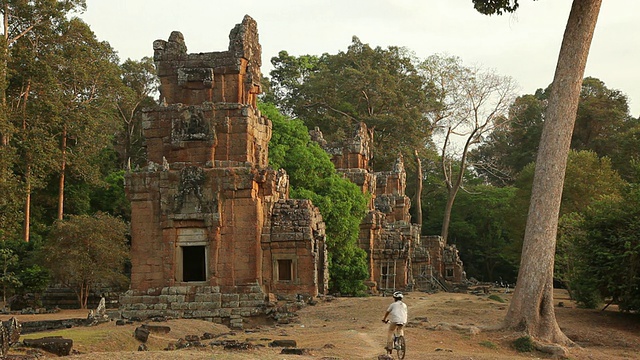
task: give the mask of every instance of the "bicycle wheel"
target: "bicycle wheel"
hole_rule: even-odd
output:
[[[397,347],[396,345],[396,347],[398,359],[402,360],[405,356],[406,347],[405,340],[403,336],[399,336],[396,340]]]

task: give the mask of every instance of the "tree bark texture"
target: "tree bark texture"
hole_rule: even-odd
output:
[[[58,208],[58,215],[57,219],[62,221],[64,213],[64,196],[65,180],[66,162],[67,140],[67,132],[66,125],[64,125],[62,134],[61,145],[61,164],[59,182]]]
[[[553,275],[558,219],[567,160],[587,58],[602,0],[574,0],[565,31],[551,90],[541,141],[537,158],[530,205],[525,232],[519,273],[516,288],[505,321],[506,326],[527,333],[535,339],[546,342],[567,345],[572,343],[559,328],[555,316],[553,298]]]
[[[421,200],[423,185],[423,178],[421,160],[418,151],[414,149],[414,153],[416,161],[416,183],[415,206],[416,210],[415,212],[416,216],[415,223],[422,227],[422,207]]]

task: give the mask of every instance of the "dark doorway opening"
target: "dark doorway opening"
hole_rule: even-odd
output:
[[[205,246],[183,246],[182,249],[183,257],[182,261],[183,269],[183,281],[187,282],[198,281],[206,281],[206,265]]]
[[[292,260],[288,259],[282,259],[277,261],[278,267],[278,280],[281,281],[289,281],[293,280],[293,264]]]

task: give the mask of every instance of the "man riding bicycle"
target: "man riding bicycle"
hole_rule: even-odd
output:
[[[393,334],[397,331],[399,336],[404,336],[403,329],[404,326],[407,322],[407,305],[403,301],[403,294],[398,291],[393,293],[394,302],[390,304],[385,313],[382,321],[390,324],[388,329],[386,346],[385,348],[390,355],[393,348]]]

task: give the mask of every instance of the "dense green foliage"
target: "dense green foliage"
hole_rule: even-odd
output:
[[[515,277],[517,260],[520,255],[513,252],[517,245],[517,241],[512,235],[509,226],[509,219],[512,215],[513,211],[511,203],[515,194],[515,189],[511,187],[498,188],[482,185],[473,187],[473,192],[460,194],[458,201],[454,207],[454,215],[451,225],[451,243],[455,243],[459,249],[463,249],[461,256],[466,265],[466,271],[481,280],[493,282],[500,280],[510,280]]]
[[[614,169],[620,173],[627,181],[633,175],[629,173],[629,160],[638,159],[637,150],[640,146],[639,134],[640,122],[629,115],[628,98],[618,90],[608,89],[602,81],[592,77],[584,78],[577,115],[575,129],[572,137],[571,148],[575,150],[589,150],[594,152],[600,157],[606,156],[610,158]],[[536,160],[538,145],[540,140],[550,87],[544,90],[540,89],[533,95],[521,95],[513,104],[509,112],[510,121],[503,127],[498,129],[489,135],[485,142],[472,152],[471,157],[479,173],[495,185],[512,184],[520,171],[527,165]]]
[[[588,208],[580,218],[564,221],[566,227],[574,226],[578,231],[565,231],[572,239],[570,250],[576,252],[570,264],[571,272],[568,277],[574,298],[583,306],[592,308],[599,305],[605,300],[617,303],[623,311],[640,311],[640,187],[636,184],[627,188],[621,196],[612,196],[601,199]]]
[[[149,77],[151,61],[128,61],[120,67],[115,52],[108,43],[98,40],[87,24],[72,15],[85,7],[84,0],[37,1],[2,1],[0,12],[5,24],[0,53],[0,206],[0,248],[18,258],[16,263],[9,261],[5,274],[14,274],[17,280],[5,289],[5,295],[39,293],[49,283],[49,271],[38,257],[42,246],[59,214],[93,214],[97,211],[104,211],[129,219],[129,205],[124,195],[123,168],[127,162],[122,156],[140,157],[139,129],[120,126],[118,110],[127,111],[129,120],[139,120],[136,102],[149,104],[149,89],[155,90],[155,76]],[[133,137],[138,143],[128,147],[114,144]],[[138,151],[137,155],[129,155],[123,148]]]
[[[475,138],[467,167],[436,154],[434,133],[447,128],[441,120],[447,116],[457,122],[464,110],[447,76],[470,74],[456,58],[429,57],[426,61],[416,60],[409,50],[400,47],[374,48],[354,37],[348,49],[333,54],[290,56],[285,50],[271,60],[274,67],[264,99],[297,121],[285,117],[272,106],[261,104],[262,111],[273,121],[273,135],[269,151],[272,168],[285,168],[290,178],[292,198],[310,198],[320,210],[327,225],[327,242],[330,253],[331,291],[358,295],[368,274],[365,254],[357,245],[359,225],[368,201],[358,188],[337,174],[326,153],[309,139],[307,128],[318,126],[330,142],[349,136],[356,122],[365,122],[374,134],[374,168],[387,169],[400,152],[409,160],[417,149],[422,160],[424,188],[422,199],[424,235],[440,234],[448,197],[441,166],[463,175],[463,186],[452,209],[449,242],[457,245],[468,275],[484,281],[515,281],[529,202],[533,174],[550,88],[519,96],[511,105],[505,123]],[[87,24],[71,15],[85,6],[82,0],[50,1],[1,1],[0,13],[8,23],[0,43],[0,173],[0,256],[4,271],[0,275],[5,296],[39,292],[47,285],[51,273],[57,282],[79,274],[60,271],[60,262],[38,260],[42,245],[48,258],[72,246],[68,234],[87,239],[90,228],[107,239],[106,228],[119,239],[105,240],[119,255],[125,232],[121,221],[103,215],[92,217],[99,210],[128,221],[130,208],[124,193],[123,169],[145,165],[140,108],[152,104],[157,85],[152,59],[119,61],[110,45],[97,39]],[[562,200],[555,276],[583,306],[592,307],[613,300],[625,310],[638,310],[638,255],[640,159],[640,119],[630,117],[627,96],[595,78],[584,78]],[[516,10],[517,0],[474,0],[474,6],[482,13],[499,14]],[[55,224],[59,195],[64,195],[64,214],[69,219]],[[418,176],[408,175],[408,195],[414,191]],[[87,250],[72,256],[95,255],[99,250]],[[59,175],[65,174],[62,193]],[[84,258],[75,265],[91,262]]]
[[[416,61],[407,50],[399,47],[373,48],[354,37],[346,52],[341,51],[334,55],[326,53],[319,57],[307,55],[295,57],[283,51],[271,60],[275,70],[271,70],[270,96],[278,107],[286,113],[303,121],[308,128],[319,127],[330,141],[350,135],[358,122],[362,122],[375,131],[373,152],[376,170],[384,170],[391,166],[400,152],[408,159],[415,149],[422,151],[430,140],[432,126],[426,114],[438,106],[432,93],[436,91],[419,70]]]
[[[284,117],[272,104],[260,104],[261,111],[273,122],[273,134],[270,144],[270,166],[285,169],[290,177],[291,197],[310,199],[320,210],[326,224],[327,246],[330,258],[330,290],[337,293],[356,295],[361,294],[365,289],[363,281],[368,275],[365,252],[358,247],[357,242],[360,222],[366,212],[367,198],[356,185],[338,175],[326,152],[310,139],[307,129],[301,121]]]
[[[56,221],[43,249],[44,262],[51,272],[53,279],[71,289],[76,293],[81,308],[86,308],[90,290],[112,287],[123,290],[129,282],[123,273],[125,261],[128,257],[127,235],[129,226],[121,219],[100,213],[94,216],[82,215],[70,216],[68,220]]]
[[[27,243],[19,240],[8,240],[0,243],[0,250],[4,254],[10,254],[18,260],[14,262],[3,262],[4,269],[3,273],[12,275],[4,280],[14,280],[7,282],[4,281],[3,296],[8,299],[13,295],[18,295],[11,303],[12,310],[19,310],[24,306],[34,306],[39,304],[26,302],[26,294],[38,294],[44,290],[49,283],[49,272],[43,265],[39,256],[40,242],[31,242]],[[31,299],[37,302],[37,296]]]

